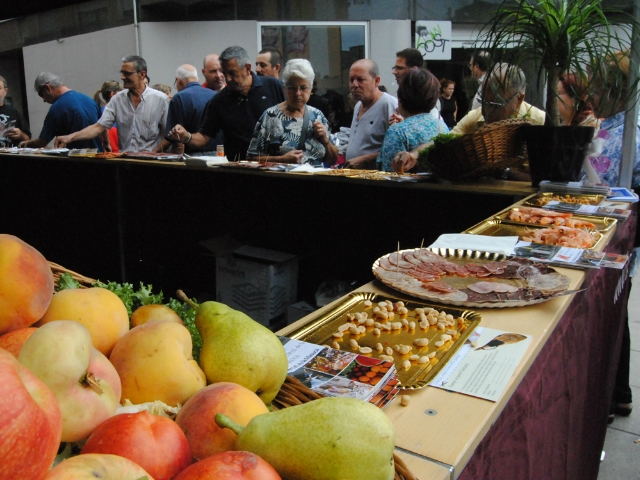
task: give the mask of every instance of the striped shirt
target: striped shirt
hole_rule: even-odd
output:
[[[108,103],[98,123],[109,130],[117,122],[118,140],[119,150],[131,152],[152,151],[159,145],[164,135],[167,119],[169,100],[165,94],[146,86],[142,94],[140,103],[135,107],[128,89],[118,92]]]

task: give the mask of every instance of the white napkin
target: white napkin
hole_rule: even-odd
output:
[[[291,173],[314,173],[326,171],[327,171],[331,169],[323,168],[319,168],[312,166],[314,165],[306,164],[302,164],[294,168],[289,171]]]
[[[442,234],[429,248],[437,248],[474,250],[486,252],[497,253],[507,255],[513,255],[515,246],[519,239],[517,236],[510,236],[498,237],[468,234]]]

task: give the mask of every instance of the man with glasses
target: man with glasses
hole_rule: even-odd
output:
[[[427,68],[421,52],[417,49],[413,48],[407,48],[396,53],[396,62],[392,68],[392,72],[396,80],[396,84],[399,85],[402,77],[412,69]],[[429,113],[436,119],[441,118],[439,113],[441,108],[439,97],[436,103],[436,105]],[[398,113],[394,113],[389,120],[390,125],[403,121],[403,117]]]
[[[481,90],[483,82],[485,78],[486,72],[489,66],[489,54],[485,51],[479,51],[471,55],[468,67],[471,73],[472,78],[477,82],[478,86],[477,91],[472,101],[471,110],[474,110],[481,107]]]
[[[491,72],[486,76],[482,86],[481,107],[470,111],[450,132],[456,134],[465,134],[472,133],[481,126],[514,117],[529,117],[531,123],[543,125],[545,120],[545,112],[531,105],[524,101],[526,86],[526,78],[521,69],[516,66],[505,63],[498,63],[492,67]]]
[[[18,110],[5,103],[5,99],[9,91],[7,83],[4,77],[0,75],[0,148],[17,146],[22,141],[28,141],[31,137],[31,133],[28,125]]]
[[[228,86],[214,96],[205,109],[204,118],[198,133],[192,134],[179,124],[171,130],[170,137],[183,143],[190,148],[201,148],[214,138],[219,131],[223,131],[225,154],[230,161],[246,160],[248,147],[253,135],[255,125],[265,110],[285,100],[282,83],[277,79],[265,76],[257,76],[251,69],[251,60],[246,50],[238,46],[232,46],[224,50],[220,55],[221,66]]]
[[[57,145],[67,144],[80,140],[96,138],[115,124],[118,132],[118,147],[121,152],[130,152],[153,151],[159,146],[164,134],[168,111],[168,97],[163,93],[147,86],[144,81],[147,76],[147,68],[146,61],[141,57],[133,55],[122,58],[121,73],[124,89],[113,96],[105,108],[101,118],[94,124],[72,134],[58,138]]]
[[[38,74],[34,84],[35,90],[45,103],[52,104],[45,118],[43,127],[38,138],[19,143],[21,148],[44,148],[53,138],[68,134],[84,128],[97,122],[100,115],[98,104],[92,98],[79,92],[72,90],[65,86],[58,75],[48,72]],[[95,148],[102,149],[102,143],[101,139],[86,138],[68,142],[68,148],[72,149],[89,148]]]

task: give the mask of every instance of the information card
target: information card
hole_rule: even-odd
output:
[[[478,327],[456,354],[429,385],[493,401],[497,401],[503,392],[517,366],[523,357],[531,341],[531,337],[523,334]]]

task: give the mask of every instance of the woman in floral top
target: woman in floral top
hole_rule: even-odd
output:
[[[391,125],[386,133],[380,154],[377,159],[378,169],[386,171],[392,171],[391,163],[398,152],[410,151],[427,142],[440,133],[445,133],[449,131],[447,125],[428,114],[435,106],[440,94],[440,84],[438,80],[430,71],[423,69],[412,69],[401,78],[397,94],[398,98],[398,112],[405,118],[402,122]]]
[[[611,67],[604,80],[600,81],[596,80],[595,84],[607,84],[593,94],[594,109],[597,117],[601,118],[606,117],[600,124],[600,129],[593,141],[603,148],[598,154],[592,156],[588,159],[596,171],[602,183],[612,186],[617,186],[619,182],[622,151],[622,143],[625,115],[625,106],[624,102],[627,97],[626,89],[620,85],[627,82],[629,67],[629,58],[627,53],[619,52],[615,59],[611,61]],[[638,129],[633,170],[632,187],[636,188],[640,186],[640,126],[640,117],[635,125]]]
[[[324,163],[332,165],[336,162],[338,155],[337,147],[331,143],[328,121],[320,110],[306,104],[310,96],[314,78],[314,73],[309,61],[304,59],[291,59],[285,66],[282,73],[286,97],[285,101],[266,110],[257,123],[247,152],[250,157],[259,157],[264,160],[283,163],[306,163],[317,165]],[[300,149],[300,141],[306,108],[309,117],[304,144]]]

